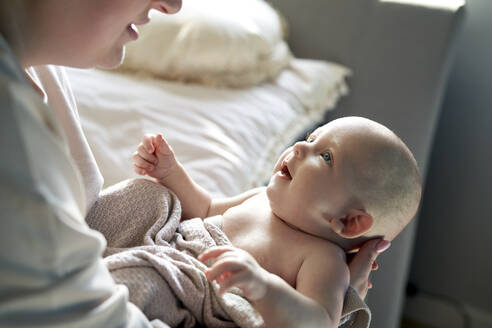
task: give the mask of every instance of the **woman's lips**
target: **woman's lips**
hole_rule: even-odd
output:
[[[149,17],[145,17],[145,18],[139,21],[132,23],[127,26],[127,30],[132,40],[137,40],[139,36],[139,32],[137,26],[138,25],[142,25],[146,24],[150,22],[150,18]]]

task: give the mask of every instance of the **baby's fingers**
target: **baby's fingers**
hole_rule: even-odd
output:
[[[133,168],[134,172],[140,175],[146,175],[147,173],[147,171],[139,167],[134,164],[133,163]]]
[[[145,134],[142,139],[142,141],[141,145],[143,145],[144,149],[147,153],[154,153],[155,149],[155,148],[152,141],[154,136],[150,134]]]
[[[154,169],[154,165],[143,158],[142,158],[138,152],[135,152],[132,157],[133,157],[133,164],[139,168],[147,171],[151,171]]]
[[[142,143],[138,146],[137,151],[138,155],[144,159],[148,162],[152,164],[156,164],[158,161],[158,160],[154,153],[148,153],[143,144]]]
[[[173,151],[171,147],[163,137],[162,134],[158,133],[154,140],[156,144],[157,151],[162,154],[165,155],[169,155],[173,154]]]
[[[232,247],[228,246],[219,246],[217,247],[213,247],[207,250],[198,256],[198,260],[202,261],[200,262],[205,262],[211,259],[217,258],[218,257],[223,254],[234,250]]]
[[[242,270],[244,267],[242,264],[232,259],[228,258],[229,259],[220,260],[217,262],[210,268],[205,272],[205,274],[208,280],[211,281],[218,279],[220,276],[227,272],[229,272],[233,274],[237,272]]]
[[[232,288],[232,287],[237,286],[247,279],[248,277],[248,273],[243,271],[244,272],[239,272],[231,274],[229,274],[227,278],[218,282],[220,287],[218,292],[220,296],[221,295],[222,295]]]

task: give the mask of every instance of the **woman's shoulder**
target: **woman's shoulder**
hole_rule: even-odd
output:
[[[0,174],[4,183],[24,190],[26,194],[37,195],[46,202],[50,202],[54,199],[66,199],[67,190],[71,191],[71,202],[79,209],[85,210],[84,201],[80,182],[75,171],[60,129],[53,114],[46,107],[41,98],[28,84],[11,78],[0,71],[0,106],[1,110],[0,129],[0,153],[4,154],[0,167]],[[70,202],[56,202],[64,205]]]

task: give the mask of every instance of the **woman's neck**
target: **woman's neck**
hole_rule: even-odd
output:
[[[0,1],[0,33],[5,40],[6,40],[20,64],[24,68],[31,66],[33,61],[29,56],[29,54],[35,54],[39,52],[31,50],[32,44],[32,37],[35,33],[30,32],[34,30],[31,17],[28,17],[30,12],[35,12],[28,0],[16,0],[14,1]]]

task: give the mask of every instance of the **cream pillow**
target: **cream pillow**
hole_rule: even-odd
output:
[[[170,80],[200,83],[213,86],[236,87],[252,86],[274,77],[288,64],[291,57],[289,49],[283,38],[280,17],[264,0],[183,0],[183,9],[176,15],[163,15],[156,12],[151,13],[151,23],[140,27],[140,38],[136,41],[128,44],[126,58],[121,69],[147,73]]]

